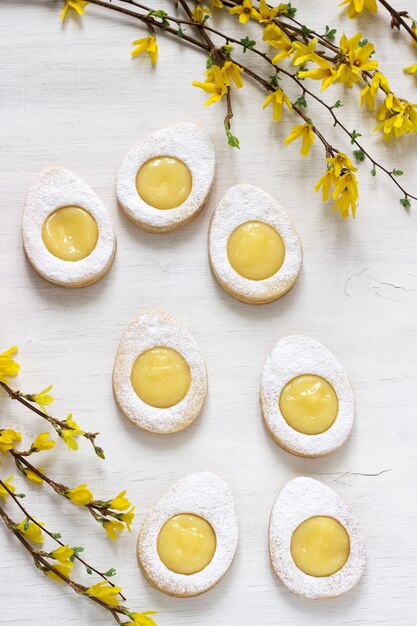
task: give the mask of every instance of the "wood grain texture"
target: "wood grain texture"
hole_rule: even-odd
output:
[[[308,159],[300,159],[297,146],[284,147],[282,141],[295,121],[289,114],[278,126],[272,124],[270,111],[262,111],[263,94],[250,85],[234,99],[233,131],[241,140],[241,151],[228,149],[222,127],[223,105],[203,109],[204,95],[190,85],[204,74],[204,56],[163,37],[156,69],[145,59],[130,60],[130,43],[144,31],[133,23],[90,6],[85,20],[70,19],[63,27],[59,21],[60,3],[46,0],[3,0],[0,5],[1,41],[0,205],[0,347],[19,344],[22,372],[17,385],[34,392],[53,382],[60,416],[71,410],[83,425],[101,432],[100,441],[107,453],[107,462],[94,459],[87,444],[76,454],[46,454],[37,461],[58,479],[73,484],[89,481],[95,493],[107,498],[126,487],[139,512],[132,532],[111,545],[88,514],[56,499],[48,490],[16,481],[28,494],[26,505],[70,543],[86,545],[86,558],[100,568],[118,567],[118,578],[133,608],[159,610],[158,626],[241,626],[245,624],[300,626],[368,625],[414,626],[417,618],[416,582],[416,405],[417,233],[414,206],[408,214],[399,204],[396,189],[380,175],[372,179],[368,163],[360,169],[361,196],[357,220],[343,222],[311,189],[324,170],[321,148],[317,145]],[[145,581],[136,564],[135,541],[141,521],[157,497],[178,478],[195,470],[213,470],[227,480],[235,495],[240,519],[240,542],[236,559],[223,581],[205,596],[183,600],[162,596]],[[282,587],[269,565],[266,530],[273,501],[284,481],[301,474],[317,477],[335,488],[354,510],[367,538],[369,562],[365,576],[353,592],[338,600],[314,603],[301,600]],[[184,321],[199,342],[209,370],[209,396],[201,417],[187,431],[171,437],[154,437],[138,430],[119,413],[112,396],[111,373],[118,342],[129,321],[142,306],[163,307]],[[263,362],[276,340],[289,333],[308,334],[325,344],[341,361],[350,375],[357,398],[357,420],[351,440],[337,453],[320,459],[295,458],[275,444],[264,429],[259,404],[259,385]],[[31,269],[22,251],[20,224],[26,191],[38,173],[52,163],[62,165],[82,177],[100,196],[115,222],[119,244],[113,269],[101,282],[82,290],[64,290],[48,284]],[[281,301],[257,307],[237,302],[222,290],[209,272],[206,238],[210,214],[226,187],[241,182],[255,183],[277,198],[294,221],[304,244],[304,265],[298,283]],[[115,171],[128,149],[150,131],[185,119],[205,124],[214,137],[218,161],[215,189],[201,217],[183,229],[163,235],[144,233],[128,221],[118,209],[114,191]],[[0,526],[2,557],[0,584],[5,601],[0,612],[0,625],[24,626],[29,615],[32,626],[113,623],[106,614],[37,572],[14,539]],[[301,18],[323,30],[326,23],[353,34],[359,27],[376,45],[377,55],[395,90],[415,101],[415,83],[398,69],[416,62],[415,52],[400,36],[387,30],[387,19],[383,14],[351,23],[332,0],[297,1]],[[339,111],[349,129],[361,130],[364,142],[386,163],[405,170],[409,186],[415,188],[416,140],[407,136],[389,150],[372,131],[374,120],[351,103],[360,96],[355,88],[348,95],[338,89],[324,95],[330,103],[341,96],[346,105]],[[28,437],[42,431],[43,423],[0,397],[1,423],[12,424]],[[329,118],[313,105],[310,112],[331,137],[336,137]],[[399,9],[415,9],[415,0],[403,0]],[[0,468],[2,477],[13,472],[6,459]],[[336,144],[348,152],[351,146],[343,139]]]

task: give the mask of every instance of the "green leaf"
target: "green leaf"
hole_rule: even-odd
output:
[[[115,573],[117,573],[115,568],[113,568],[109,569],[106,573],[105,571],[105,575],[108,577],[111,577],[115,575],[117,574]]]
[[[184,31],[181,26],[180,24],[177,31],[177,35],[179,38],[183,38],[184,32]]]
[[[330,108],[337,108],[337,109],[342,107],[343,106],[343,102],[342,104],[341,100],[337,100],[333,106]]]
[[[24,525],[24,529],[25,531],[29,530],[30,527],[29,520],[26,520],[25,524]]]
[[[403,175],[403,171],[398,169],[394,169],[392,172],[393,175],[397,177],[401,176]]]
[[[296,105],[301,106],[305,108],[307,107],[307,102],[304,94],[298,98],[294,103]]]
[[[292,17],[296,15],[297,9],[294,7],[292,7],[292,3],[290,2],[289,2],[286,9],[285,14]]]
[[[90,567],[86,567],[86,570],[87,574],[91,575],[93,572]]]
[[[353,151],[353,153],[355,157],[358,161],[362,162],[365,160],[366,156],[362,149],[361,151],[361,149]]]
[[[61,538],[61,534],[59,533],[52,533],[51,535],[53,539],[59,539]]]
[[[168,19],[166,19],[168,14],[164,11],[163,10],[159,10],[153,11],[152,10],[148,12],[148,16],[149,16],[161,19],[162,24],[167,25],[171,24],[170,23]]]
[[[226,134],[228,141],[228,145],[235,148],[240,149],[240,146],[238,138],[233,135],[230,130],[231,129],[226,127],[225,130],[226,130]]]
[[[209,69],[212,67],[213,63],[213,59],[211,54],[209,54],[207,58],[206,64],[206,68]]]
[[[269,79],[272,85],[276,88],[280,87],[279,86],[279,80],[281,80],[278,74],[278,73],[275,74],[270,76]]]
[[[337,32],[337,30],[333,28],[332,30],[327,24],[325,27],[325,32],[322,36],[330,41],[334,41],[335,40],[335,36]]]
[[[251,40],[247,35],[246,37],[241,39],[240,42],[243,47],[243,53],[245,53],[248,48],[250,49],[254,47],[256,43],[256,41],[255,40]]]
[[[400,203],[403,207],[409,209],[411,205],[410,201],[407,196],[405,197],[400,199]]]
[[[14,493],[15,497],[20,498],[24,498],[27,496],[23,493],[18,493],[20,494],[15,494]]]
[[[351,143],[352,145],[356,143],[355,142],[357,138],[362,136],[362,134],[357,132],[355,129],[354,129],[350,135],[351,137]]]
[[[305,25],[301,25],[301,30],[303,34],[307,36],[311,34],[312,32],[313,31],[306,26]]]
[[[371,174],[374,178],[375,177],[377,173],[376,168],[374,163],[372,170],[371,169]]]

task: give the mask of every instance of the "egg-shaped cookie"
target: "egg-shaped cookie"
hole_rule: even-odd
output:
[[[260,398],[262,411],[266,426],[273,439],[286,450],[299,456],[312,457],[322,456],[338,449],[347,439],[353,427],[355,411],[355,402],[353,390],[346,371],[336,357],[322,344],[308,337],[300,335],[290,335],[278,341],[266,360],[262,375]]]
[[[213,143],[209,134],[204,128],[193,123],[187,122],[160,129],[147,137],[129,151],[123,160],[117,173],[116,184],[116,193],[121,207],[129,219],[143,229],[153,232],[164,232],[174,230],[192,221],[204,207],[213,183],[215,167],[215,155]]]
[[[139,564],[146,578],[151,584],[164,593],[179,597],[190,597],[206,592],[219,582],[230,566],[235,553],[238,541],[238,519],[232,494],[226,483],[218,476],[210,472],[199,472],[189,475],[175,483],[158,501],[146,517],[139,534],[137,547]]]
[[[325,484],[307,477],[298,477],[288,482],[278,495],[272,509],[269,527],[269,549],[271,562],[275,572],[285,586],[293,592],[310,599],[322,599],[335,597],[344,594],[357,584],[363,573],[366,561],[365,544],[360,527],[352,511],[337,493]]]
[[[116,250],[116,238],[112,223],[103,204],[86,183],[73,173],[61,167],[50,167],[43,172],[33,186],[29,189],[23,215],[22,228],[24,250],[31,264],[38,274],[50,282],[59,286],[73,288],[87,286],[97,281],[107,273],[112,265]]]
[[[270,302],[279,298],[289,291],[296,280],[300,270],[302,261],[302,248],[301,241],[292,222],[276,200],[260,188],[247,184],[239,184],[228,189],[220,201],[212,216],[209,229],[209,256],[210,266],[217,281],[230,295],[244,302],[258,304]]]
[[[177,432],[186,428],[194,421],[202,409],[207,393],[207,372],[204,359],[196,342],[183,323],[164,311],[153,309],[147,309],[141,311],[129,325],[122,337],[116,356],[113,373],[113,390],[118,405],[127,418],[142,429],[158,434],[167,434]]]

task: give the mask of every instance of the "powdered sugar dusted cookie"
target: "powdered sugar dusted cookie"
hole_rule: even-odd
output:
[[[225,482],[215,474],[208,472],[198,472],[187,476],[176,483],[163,495],[146,517],[138,538],[138,562],[145,576],[151,584],[161,591],[174,596],[185,597],[198,595],[211,589],[224,575],[230,566],[236,550],[238,539],[238,520],[232,493]]]
[[[365,544],[359,525],[350,509],[337,493],[319,481],[304,477],[298,477],[288,482],[278,495],[272,510],[269,528],[269,547],[271,562],[276,573],[286,587],[296,594],[312,599],[330,598],[338,596],[348,591],[357,584],[363,573],[366,561]]]
[[[130,150],[122,162],[117,174],[116,191],[119,202],[126,215],[136,224],[146,230],[156,232],[170,231],[185,225],[197,216],[204,206],[210,192],[214,178],[215,162],[214,146],[210,137],[205,129],[193,123],[182,123],[156,131]]]
[[[111,221],[102,203],[94,192],[83,181],[70,171],[60,167],[52,167],[45,170],[29,190],[24,210],[22,228],[24,249],[31,264],[42,277],[57,285],[65,287],[82,287],[94,283],[108,272],[113,262],[116,250],[116,238]]]
[[[355,410],[355,401],[353,391],[346,372],[336,357],[320,343],[306,336],[294,335],[281,339],[275,346],[268,357],[263,370],[261,385],[261,404],[264,420],[269,431],[274,440],[291,453],[301,456],[312,457],[321,456],[339,448],[346,440],[352,429]]]
[[[239,184],[228,189],[215,210],[211,219],[209,234],[209,258],[212,271],[219,284],[234,297],[247,303],[265,303],[275,300],[285,294],[293,285],[300,271],[302,259],[302,247],[300,239],[291,221],[276,200],[259,188],[248,184]]]
[[[172,433],[185,429],[195,420],[202,408],[207,392],[207,373],[205,363],[197,343],[182,323],[166,312],[154,309],[145,309],[130,324],[122,337],[115,360],[113,375],[113,388],[116,400],[124,414],[136,425],[150,432],[161,434]]]

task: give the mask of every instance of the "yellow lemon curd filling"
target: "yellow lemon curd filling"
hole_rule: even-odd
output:
[[[285,245],[279,233],[271,226],[265,223],[257,221],[251,221],[240,225],[233,231],[228,240],[227,247],[228,258],[231,265],[236,272],[245,278],[252,280],[263,280],[269,278],[277,272],[281,267],[283,263],[285,255]]]
[[[279,405],[282,414],[288,425],[298,432],[309,435],[315,435],[325,432],[335,421],[338,411],[338,398],[333,388],[324,378],[314,375],[302,375],[293,379],[284,386],[280,394]]]
[[[78,261],[88,256],[94,249],[97,243],[98,237],[98,228],[95,220],[90,213],[81,207],[73,206],[68,206],[57,209],[48,216],[43,225],[42,232],[42,238],[46,247],[51,254],[60,259],[66,261]]]
[[[178,514],[169,519],[161,528],[157,541],[157,548],[160,559],[169,570],[179,574],[194,574],[205,568],[211,561],[216,549],[216,536],[212,527],[205,519],[193,514]]]
[[[136,185],[137,191],[142,200],[154,208],[163,210],[172,209],[182,204],[188,197],[191,191],[192,185],[192,175],[187,165],[177,158],[168,156],[160,156],[149,160],[142,165],[137,174],[136,179]]]
[[[191,382],[191,373],[187,362],[176,350],[165,347],[155,347],[144,352],[136,359],[131,372],[131,382],[134,390],[141,400],[151,406],[158,408],[167,408],[175,405],[183,399],[189,390]]]
[[[346,562],[350,553],[350,538],[345,528],[336,519],[326,516],[315,516],[304,521],[297,527],[292,536],[290,549],[295,565],[306,574],[317,577],[329,576],[340,570]]]

